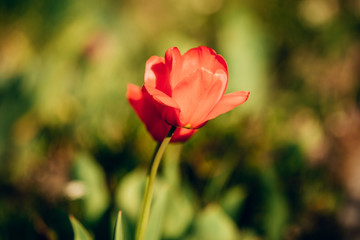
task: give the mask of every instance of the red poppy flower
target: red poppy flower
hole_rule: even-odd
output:
[[[127,97],[130,103],[155,140],[160,141],[165,137],[171,126],[178,127],[172,138],[172,142],[185,141],[191,137],[197,129],[205,125],[207,121],[229,111],[248,100],[249,92],[245,91],[241,91],[225,94],[228,82],[228,71],[226,63],[222,56],[216,54],[211,48],[203,47],[194,48],[182,55],[176,47],[171,48],[166,51],[165,58],[156,56],[150,57],[146,63],[145,76],[145,85],[141,88],[131,84],[128,85]]]

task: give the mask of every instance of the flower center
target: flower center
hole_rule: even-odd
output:
[[[190,129],[192,128],[191,125],[191,124],[187,124],[183,127],[185,128]]]

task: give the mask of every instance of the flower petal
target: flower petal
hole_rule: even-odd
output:
[[[128,84],[127,93],[127,98],[133,108],[141,120],[145,125],[147,129],[152,136],[155,140],[160,141],[166,136],[166,128],[169,127],[161,118],[156,109],[154,103],[154,101],[148,93],[143,91],[140,87],[132,84]]]
[[[222,99],[218,102],[209,114],[207,118],[209,120],[214,118],[233,109],[234,108],[244,103],[248,99],[250,92],[246,91],[237,91],[239,92],[235,92],[224,95]]]
[[[166,136],[171,126],[164,121],[161,116],[158,112],[156,106],[157,102],[151,97],[147,91],[137,86],[132,84],[128,84],[127,91],[127,98],[133,108],[141,120],[145,125],[147,129],[151,135],[156,141],[161,142]],[[170,142],[182,142],[187,140],[197,131],[195,130],[177,128]]]
[[[228,71],[227,65],[225,61],[221,55],[216,54],[216,52],[212,49],[208,47],[202,46],[199,47],[191,49],[184,54],[182,58],[183,58],[182,71],[183,76],[186,76],[190,74],[198,68],[203,68],[209,71],[214,73],[221,68],[227,75]]]
[[[191,136],[197,132],[197,129],[191,129],[181,128],[177,128],[174,133],[173,137],[171,138],[171,142],[184,142],[188,140]]]
[[[145,88],[152,97],[158,102],[163,105],[175,108],[179,108],[178,104],[174,101],[174,99],[169,96],[165,93],[153,87],[146,84],[144,86]]]
[[[144,89],[151,95],[156,102],[155,106],[157,110],[160,114],[163,120],[167,123],[173,126],[179,127],[181,126],[180,121],[180,111],[181,111],[179,106],[174,100],[164,93],[150,86],[144,85]]]
[[[137,86],[133,84],[128,84],[127,87],[127,91],[126,96],[129,102],[134,109],[135,111],[141,119],[143,118],[142,116],[143,114],[142,107],[144,104],[143,99],[143,95],[140,87]]]
[[[169,72],[165,64],[165,60],[163,57],[153,56],[147,60],[145,67],[145,73],[144,80],[146,85],[150,86],[159,90],[171,96],[171,89],[169,79]]]
[[[173,89],[173,98],[180,107],[181,111],[180,116],[181,126],[190,125],[191,128],[196,128],[207,120],[206,118],[210,112],[221,98],[225,90],[227,81],[227,75],[224,71],[220,70],[215,74],[203,69],[198,69],[183,80]]]
[[[172,47],[167,50],[165,54],[165,63],[168,70],[170,72],[169,77],[169,81],[171,86],[176,86],[179,81],[181,81],[182,77],[182,72],[181,74],[182,68],[182,57],[180,52],[178,48],[176,47]]]

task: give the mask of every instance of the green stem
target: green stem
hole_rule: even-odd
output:
[[[145,235],[146,226],[148,222],[149,215],[152,197],[154,184],[157,171],[162,157],[165,150],[167,146],[170,141],[173,134],[177,127],[172,126],[169,131],[167,135],[161,143],[159,143],[155,151],[155,153],[152,159],[151,165],[146,179],[146,183],[144,195],[141,209],[137,225],[136,234],[135,240],[143,240]]]

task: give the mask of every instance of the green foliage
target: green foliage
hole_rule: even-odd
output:
[[[115,229],[115,233],[114,240],[124,240],[124,235],[122,222],[121,215],[122,215],[120,210],[118,214],[118,216],[116,222]]]
[[[123,239],[133,239],[146,173],[155,143],[128,104],[125,96],[127,83],[142,84],[146,59],[153,55],[163,56],[167,47],[178,46],[182,53],[201,44],[212,47],[227,60],[229,71],[228,92],[243,90],[251,91],[248,102],[228,113],[208,122],[192,139],[182,145],[170,145],[159,169],[147,238],[164,240],[259,239],[358,239],[359,224],[350,221],[358,209],[360,186],[358,181],[360,94],[358,63],[359,57],[359,4],[354,0],[249,1],[222,0],[174,1],[98,1],[94,0],[64,1],[4,0],[0,4],[0,239],[70,239],[74,228],[76,238],[89,237],[79,222],[83,223],[94,239],[110,239],[116,227],[123,230]],[[68,214],[74,215],[69,224]]]
[[[158,192],[157,197],[154,201],[151,211],[149,219],[149,223],[147,226],[145,234],[145,240],[160,240],[162,236],[162,230],[164,223],[164,219],[165,213],[167,209],[165,206],[166,206],[168,195],[168,186],[164,185],[160,190],[159,188],[159,194]]]
[[[74,231],[74,240],[91,240],[93,239],[87,231],[83,226],[77,219],[72,216],[70,216],[70,220]]]
[[[85,153],[78,153],[75,157],[73,169],[74,180],[79,182],[83,184],[84,190],[83,202],[84,210],[84,215],[87,221],[94,221],[98,219],[104,212],[107,208],[109,203],[109,199],[104,172],[103,172],[101,167],[92,157]],[[72,194],[71,191],[67,193]],[[78,191],[75,188],[74,191]],[[76,194],[76,192],[73,193]]]
[[[237,230],[236,225],[223,211],[219,206],[215,205],[209,205],[196,217],[194,225],[194,233],[188,239],[204,239],[213,240],[217,239],[232,240],[239,239],[240,236]]]

